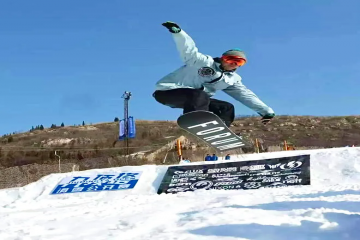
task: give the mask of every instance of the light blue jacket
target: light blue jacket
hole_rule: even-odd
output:
[[[203,89],[210,97],[214,95],[217,90],[221,90],[251,109],[262,115],[274,113],[274,111],[264,103],[250,90],[245,87],[242,83],[242,77],[233,71],[223,71],[220,67],[220,63],[219,59],[200,53],[197,48],[192,38],[182,29],[181,32],[172,34],[181,58],[185,64],[183,66],[159,80],[156,84],[156,90],[168,90],[180,88]]]

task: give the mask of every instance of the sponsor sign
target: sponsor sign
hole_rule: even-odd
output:
[[[242,189],[243,190],[265,188],[275,188],[292,186],[297,185],[310,185],[310,155],[302,155],[297,156],[250,161],[228,162],[216,164],[192,165],[184,165],[169,167],[158,190],[158,194],[165,193],[174,193],[199,190],[203,189],[207,190],[211,189],[230,190]]]
[[[112,191],[116,190],[120,190],[133,189],[137,183],[140,177],[142,172],[123,172],[119,173],[111,173],[95,174],[76,176],[67,177],[61,180],[58,184],[53,190],[50,194],[52,195],[57,194],[71,193],[88,192]]]

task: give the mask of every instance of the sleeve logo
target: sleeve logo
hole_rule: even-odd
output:
[[[203,77],[207,77],[214,76],[215,74],[215,70],[209,67],[203,67],[198,70],[198,74]]]

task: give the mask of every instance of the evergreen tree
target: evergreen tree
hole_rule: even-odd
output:
[[[83,126],[85,126],[85,122],[83,120],[82,125]]]
[[[119,120],[119,118],[117,117],[115,117],[114,122],[118,122]]]
[[[40,130],[44,130],[44,129],[43,125],[40,125],[39,128]]]
[[[64,127],[64,123],[61,123],[61,127]]]

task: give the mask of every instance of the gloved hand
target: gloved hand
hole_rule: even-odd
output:
[[[177,24],[173,22],[168,21],[164,23],[161,24],[164,26],[172,33],[178,33],[182,30],[181,29]]]
[[[262,117],[261,122],[265,125],[269,123],[272,118],[274,118],[275,114],[273,113],[269,114],[267,114]]]

